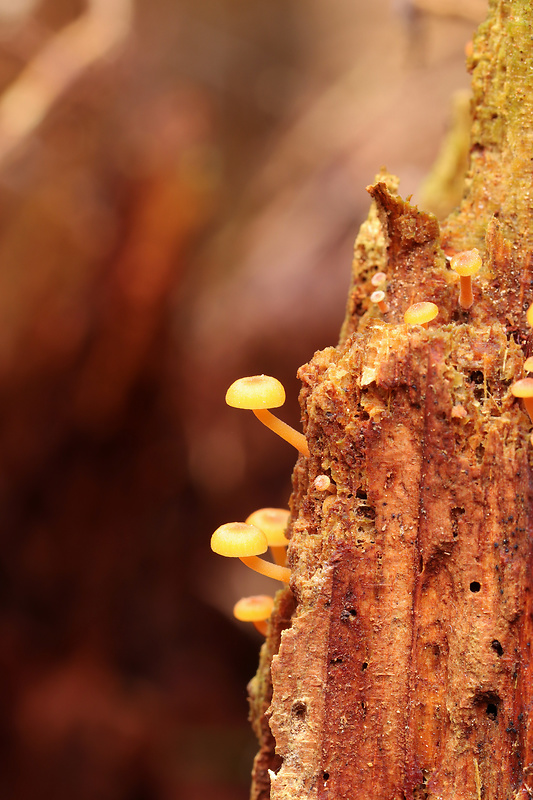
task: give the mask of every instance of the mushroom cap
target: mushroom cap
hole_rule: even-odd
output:
[[[385,293],[381,290],[376,290],[370,295],[370,299],[372,303],[377,303],[375,304],[382,302],[385,298]]]
[[[263,595],[258,595],[241,598],[236,604],[233,609],[234,616],[239,620],[247,622],[263,621],[269,618],[272,612],[274,601],[271,596]]]
[[[429,322],[437,316],[438,312],[438,307],[436,304],[425,301],[411,305],[404,314],[404,322],[409,325],[423,324]]]
[[[228,389],[226,395],[226,403],[233,407],[252,410],[275,408],[282,406],[285,401],[285,391],[283,386],[276,378],[265,375],[257,375],[237,379]]]
[[[533,356],[529,356],[524,363],[524,371],[529,372],[533,372]]]
[[[314,482],[314,486],[317,491],[324,491],[328,489],[331,485],[330,477],[324,474],[320,474],[315,478]]]
[[[382,284],[386,281],[387,276],[386,273],[382,272],[376,272],[371,279],[371,284],[376,287],[380,286]]]
[[[255,556],[266,552],[268,548],[268,543],[265,534],[259,529],[253,525],[240,522],[224,523],[212,534],[211,541],[211,549],[217,554],[229,557],[246,557]]]
[[[526,317],[528,324],[533,327],[533,303],[529,306]]]
[[[516,381],[511,387],[511,392],[515,397],[520,398],[528,398],[533,397],[533,378],[526,378]]]
[[[269,546],[284,546],[288,545],[288,541],[285,536],[285,532],[290,515],[289,510],[277,508],[262,508],[254,512],[246,518],[246,523],[253,525],[258,528],[263,532],[267,539]]]
[[[459,276],[464,277],[471,276],[478,272],[482,265],[482,260],[477,248],[473,248],[473,249],[461,252],[454,255],[451,260],[451,268],[458,273]]]

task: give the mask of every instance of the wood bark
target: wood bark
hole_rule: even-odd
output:
[[[378,800],[524,800],[533,796],[532,641],[532,450],[529,418],[510,390],[532,348],[525,312],[533,299],[531,202],[533,159],[533,11],[525,0],[494,0],[473,47],[473,126],[470,170],[461,207],[440,228],[435,218],[399,198],[395,180],[383,173],[369,190],[374,204],[357,240],[347,314],[339,345],[318,353],[300,370],[303,422],[312,457],[300,458],[294,471],[290,549],[291,584],[279,600],[257,677],[251,686],[252,716],[260,741],[252,791],[253,800],[363,797]],[[476,246],[483,252],[483,269],[475,282],[473,307],[466,312],[458,305],[458,278],[449,268],[445,255]],[[406,307],[423,299],[438,304],[439,315],[426,329],[402,324]],[[383,313],[369,301],[372,274],[386,272],[388,312]],[[326,474],[331,480],[331,491],[317,491],[314,478]]]

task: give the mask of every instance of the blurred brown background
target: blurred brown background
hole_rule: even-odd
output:
[[[485,8],[484,0],[137,0],[0,0],[0,704],[0,796],[15,800],[245,800],[255,743],[247,725],[246,682],[254,672],[261,639],[254,629],[231,619],[231,607],[240,595],[273,587],[209,551],[209,536],[218,523],[246,517],[257,506],[287,504],[294,453],[245,413],[224,407],[224,390],[238,376],[263,372],[277,375],[287,386],[288,400],[280,415],[298,425],[296,369],[318,349],[336,342],[344,311],[353,240],[368,207],[367,185],[382,164],[400,176],[403,196],[416,192],[435,156],[449,120],[452,91],[468,85],[463,50]]]

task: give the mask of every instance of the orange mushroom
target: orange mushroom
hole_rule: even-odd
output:
[[[270,617],[272,612],[274,601],[272,597],[267,595],[255,595],[241,598],[235,605],[233,609],[233,613],[236,619],[247,622],[252,622],[258,631],[265,636],[267,635],[267,621]]]
[[[281,407],[285,401],[285,391],[283,385],[276,379],[270,376],[261,375],[239,378],[228,389],[226,395],[226,403],[233,407],[252,410],[256,417],[265,425],[282,438],[291,444],[305,456],[309,458],[309,449],[304,435],[276,417],[267,409]]]
[[[384,313],[388,311],[388,305],[385,298],[385,294],[382,290],[377,290],[372,293],[370,297],[371,302],[377,304],[381,312]]]
[[[268,577],[287,583],[290,577],[290,569],[267,561],[257,556],[266,552],[268,548],[268,542],[264,533],[259,528],[246,523],[234,522],[222,524],[211,536],[211,548],[215,553],[228,557],[237,557],[250,568]]]
[[[515,397],[523,399],[525,408],[529,415],[531,421],[533,422],[533,378],[523,378],[514,383],[511,387],[511,392]]]
[[[290,515],[289,510],[277,508],[261,508],[250,514],[245,523],[253,525],[260,529],[265,534],[273,557],[276,564],[283,566],[286,564],[286,550],[289,542],[285,535],[285,531],[287,527]]]
[[[421,325],[426,328],[428,327],[428,323],[436,317],[438,313],[438,307],[436,304],[425,301],[412,304],[407,310],[404,315],[404,322],[409,325]]]
[[[529,356],[524,363],[524,371],[527,372],[533,372],[533,356]]]
[[[482,259],[476,247],[471,250],[465,251],[455,254],[451,260],[451,267],[460,277],[460,291],[459,302],[462,308],[467,309],[471,307],[473,303],[472,284],[472,276],[478,272],[482,265]]]
[[[533,302],[529,307],[526,316],[528,324],[532,327],[533,327]]]

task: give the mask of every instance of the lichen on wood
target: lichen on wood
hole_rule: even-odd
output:
[[[251,795],[256,800],[296,800],[306,798],[418,800],[524,800],[533,796],[532,641],[533,541],[530,420],[509,389],[522,375],[531,340],[525,312],[533,300],[531,215],[533,114],[533,9],[523,0],[495,0],[473,46],[473,131],[470,169],[461,206],[440,228],[436,218],[399,198],[395,179],[382,173],[369,189],[373,205],[356,241],[352,284],[339,345],[319,352],[300,370],[302,414],[311,457],[298,459],[293,481],[290,563],[293,575],[280,609],[295,601],[290,624],[275,615],[254,686],[252,715],[262,746]],[[473,306],[466,311],[458,303],[458,276],[450,270],[447,255],[478,246],[484,265],[475,280]],[[406,326],[402,318],[408,306],[424,299],[437,304],[440,314],[427,328]],[[372,275],[386,272],[387,311],[370,301]],[[317,490],[317,476],[329,476],[330,490]]]

